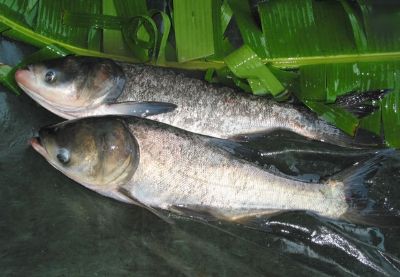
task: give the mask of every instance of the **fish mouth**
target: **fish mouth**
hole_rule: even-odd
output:
[[[22,86],[26,87],[26,84],[29,84],[29,79],[32,79],[32,74],[29,68],[30,67],[23,67],[18,69],[17,69],[14,76],[16,81],[18,85],[22,85]]]
[[[42,146],[40,137],[32,137],[29,142],[35,151],[36,151],[44,157],[47,158],[47,150]]]
[[[36,81],[29,69],[30,68],[19,68],[15,73],[15,80],[18,86],[32,98],[32,99],[41,104],[44,102],[49,105],[46,100],[37,93],[36,93],[32,84]]]

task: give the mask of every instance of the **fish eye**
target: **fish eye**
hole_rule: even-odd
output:
[[[51,83],[55,81],[56,77],[56,73],[54,71],[50,70],[46,72],[45,76],[45,80],[47,83]]]
[[[59,161],[63,164],[67,164],[70,160],[70,153],[67,149],[63,148],[61,148],[57,151],[57,155],[56,156]]]

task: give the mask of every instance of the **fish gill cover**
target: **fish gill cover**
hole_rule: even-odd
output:
[[[104,57],[126,62],[143,62],[168,67],[206,70],[205,78],[212,82],[228,83],[258,95],[270,95],[282,101],[292,94],[315,112],[347,133],[352,134],[360,126],[377,134],[384,134],[387,145],[400,148],[400,120],[399,107],[400,67],[400,20],[399,4],[395,1],[351,0],[318,1],[314,0],[274,0],[266,1],[212,0],[137,1],[119,0],[110,1],[90,0],[69,1],[33,0],[0,0],[0,34],[43,48],[24,62],[72,54]],[[358,118],[335,103],[336,98],[348,93],[363,92],[382,89],[391,89],[383,98],[372,103],[376,107],[374,112],[364,118]],[[19,93],[13,81],[14,68],[2,66],[0,70],[0,81],[14,92]]]

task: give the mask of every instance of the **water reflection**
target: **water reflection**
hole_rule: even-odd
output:
[[[35,130],[43,125],[57,122],[61,120],[40,107],[24,95],[17,97],[2,89],[0,95],[0,225],[0,270],[3,275],[37,276],[82,275],[106,275],[121,276],[128,275],[151,276],[155,275],[192,276],[245,276],[290,275],[302,276],[317,275],[400,275],[400,233],[398,229],[370,227],[322,219],[309,213],[295,212],[280,214],[268,219],[257,219],[237,224],[218,222],[209,223],[173,217],[174,224],[168,224],[142,208],[131,206],[105,198],[78,185],[54,169],[28,146],[27,141]],[[323,158],[305,142],[300,142],[313,151],[301,156],[294,151],[284,151],[283,160],[273,166],[287,169],[287,173],[305,172],[325,176],[338,171],[352,161],[344,162],[343,155],[332,149],[331,158]],[[400,205],[400,190],[397,185],[400,175],[400,163],[397,158],[386,162],[369,184],[370,193],[378,204],[398,212]],[[21,59],[22,54],[33,50],[3,39],[0,42],[0,61],[15,64]],[[280,155],[276,155],[271,158],[259,161],[268,164]],[[259,145],[267,152],[271,149],[269,145]],[[359,153],[354,153],[356,159]]]

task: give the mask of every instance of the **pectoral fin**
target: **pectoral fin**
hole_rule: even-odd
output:
[[[167,223],[172,224],[174,224],[174,222],[167,216],[161,211],[154,208],[146,205],[142,203],[138,200],[126,189],[122,187],[118,189],[118,193],[131,200],[132,204],[134,204],[144,208],[151,212]]]
[[[131,116],[144,117],[170,112],[176,109],[177,106],[175,104],[163,102],[135,102],[125,102],[109,104],[103,104],[101,111],[101,115],[124,115]]]

